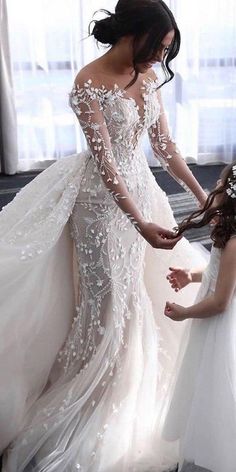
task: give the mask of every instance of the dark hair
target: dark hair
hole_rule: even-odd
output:
[[[91,23],[95,23],[92,30],[89,34],[94,36],[97,41],[104,44],[112,46],[116,44],[121,38],[127,35],[132,35],[134,38],[134,50],[133,63],[135,74],[134,78],[127,87],[131,86],[137,80],[138,74],[138,64],[151,61],[160,47],[163,39],[172,29],[175,33],[174,38],[168,52],[165,56],[162,62],[162,66],[165,76],[165,84],[175,76],[169,65],[170,61],[178,54],[181,40],[180,33],[173,15],[163,0],[119,0],[115,8],[115,14],[105,10],[100,10],[109,16],[100,20],[95,20]],[[138,47],[139,41],[141,37],[145,37],[145,41],[141,48]]]
[[[227,242],[232,235],[236,234],[236,161],[224,168],[221,174],[220,182],[214,190],[209,195],[203,209],[194,212],[179,225],[177,234],[179,235],[192,228],[200,228],[210,223],[212,219],[216,219],[211,235],[215,247],[224,248]],[[219,203],[213,206],[216,196],[221,196],[221,198]]]

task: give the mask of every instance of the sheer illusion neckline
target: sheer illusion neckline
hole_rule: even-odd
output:
[[[142,100],[141,106],[139,103],[134,97],[128,95],[127,91],[121,87],[115,82],[112,88],[106,87],[103,83],[99,87],[94,84],[92,79],[88,79],[84,84],[84,88],[86,89],[96,96],[97,95],[101,95],[107,99],[115,99],[120,98],[127,101],[131,103],[136,111],[140,125],[145,124],[146,118],[147,101],[150,94],[157,90],[159,84],[158,79],[142,79],[142,85],[140,88],[140,96]],[[73,88],[78,90],[82,87],[75,83],[74,84]]]
[[[121,93],[123,95],[122,98],[131,102],[136,110],[138,116],[141,123],[145,123],[146,113],[147,103],[146,103],[149,96],[152,91],[157,89],[158,84],[158,80],[148,79],[147,80],[143,79],[142,81],[142,85],[140,88],[140,100],[142,99],[141,105],[134,97],[128,95],[127,90],[121,88],[116,84],[115,83],[114,88],[118,89]]]

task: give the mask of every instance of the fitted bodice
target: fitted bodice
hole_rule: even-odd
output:
[[[92,99],[97,99],[103,112],[111,143],[114,148],[119,148],[121,144],[129,151],[131,146],[134,150],[143,135],[158,118],[160,111],[160,106],[155,92],[158,87],[158,81],[143,81],[142,93],[143,103],[143,110],[137,103],[134,98],[129,97],[127,93],[115,84],[112,90],[108,90],[103,86],[99,88],[92,87],[92,81],[88,80],[83,89],[79,88],[74,85],[70,95],[70,104],[75,113],[78,114],[78,103],[81,107],[81,103],[88,107]]]
[[[154,80],[150,77],[142,82],[139,92],[138,102],[133,97],[129,96],[129,89],[123,90],[115,84],[110,90],[103,85],[96,86],[95,82],[88,78],[84,81],[79,74],[70,94],[70,104],[78,119],[86,138],[89,147],[88,160],[85,177],[82,182],[79,200],[92,202],[99,201],[110,205],[115,201],[126,214],[131,221],[136,225],[136,217],[140,217],[140,212],[147,217],[150,213],[150,205],[147,201],[147,189],[151,190],[152,185],[151,180],[152,176],[141,145],[142,139],[147,131],[154,154],[164,167],[168,168],[168,162],[178,151],[175,143],[171,140],[159,90],[160,86],[158,79]],[[138,204],[139,211],[132,203]]]
[[[96,139],[96,147],[98,151],[102,149],[103,142],[104,137],[99,136],[101,131],[101,127],[105,124],[108,134],[107,138],[109,139],[111,145],[113,156],[120,172],[124,175],[125,171],[128,165],[129,173],[141,172],[143,167],[139,165],[145,160],[141,149],[142,139],[145,133],[158,119],[160,112],[160,105],[156,93],[158,86],[158,81],[143,81],[142,94],[143,104],[142,109],[132,97],[129,97],[127,93],[116,85],[110,91],[103,86],[99,88],[94,87],[92,81],[88,80],[82,89],[74,85],[70,95],[70,105],[79,118],[81,125],[84,130],[88,127],[88,122],[85,121],[94,111],[91,106],[96,99],[102,112],[105,123],[102,123],[97,120],[92,126],[96,134],[92,139]],[[83,112],[84,119],[80,117]]]

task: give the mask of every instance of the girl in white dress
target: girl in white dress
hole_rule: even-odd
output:
[[[211,235],[213,243],[209,264],[204,272],[200,270],[186,270],[172,267],[168,278],[173,289],[178,291],[189,283],[203,281],[195,304],[187,307],[167,302],[164,315],[176,321],[192,319],[189,333],[186,337],[187,347],[183,349],[184,355],[174,388],[174,392],[164,430],[164,437],[172,441],[180,440],[180,470],[196,470],[187,464],[192,464],[214,472],[235,472],[236,468],[236,310],[236,162],[225,168],[215,189],[210,195],[203,210],[192,215],[180,225],[179,233],[191,228],[197,228],[207,224],[214,218],[214,228]]]
[[[205,193],[193,176],[170,137],[161,99],[159,83],[151,67],[155,61],[161,62],[167,81],[174,77],[168,63],[179,53],[180,35],[173,15],[162,0],[119,0],[114,13],[95,23],[92,33],[97,40],[111,46],[106,54],[83,69],[76,78],[70,96],[70,103],[84,131],[89,147],[87,151],[62,159],[41,174],[19,194],[0,216],[0,301],[1,305],[0,340],[0,448],[5,449],[3,472],[71,472],[77,470],[88,472],[162,471],[176,463],[175,449],[162,445],[160,434],[162,409],[183,329],[174,329],[171,322],[162,316],[168,291],[164,277],[169,265],[193,260],[196,255],[186,240],[182,239],[173,251],[159,251],[155,248],[172,249],[178,241],[171,230],[175,223],[167,198],[155,181],[142,150],[142,137],[148,132],[155,156],[174,177],[194,194],[201,205],[206,199]],[[185,293],[182,298],[187,302],[189,294]]]

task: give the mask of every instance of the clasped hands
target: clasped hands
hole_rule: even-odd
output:
[[[168,230],[154,223],[146,222],[142,222],[139,226],[139,230],[141,234],[144,238],[153,248],[170,250],[174,248],[174,247],[180,240],[183,236],[176,236],[176,233],[174,231]]]

